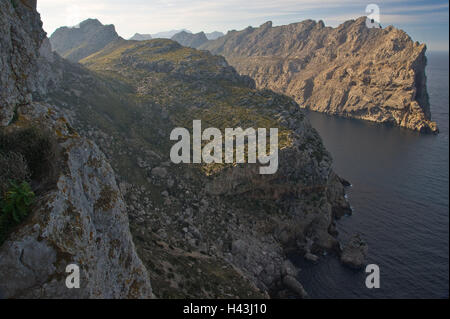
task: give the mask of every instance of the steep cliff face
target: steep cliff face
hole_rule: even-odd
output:
[[[71,27],[62,27],[58,29],[51,35],[50,40],[53,50],[54,50],[63,57],[71,61],[76,62],[100,50],[110,43],[119,39],[119,37],[113,25],[104,25],[95,19],[89,19],[82,22],[77,26]]]
[[[366,17],[348,21],[336,28],[325,27],[323,23],[309,20],[285,26],[275,27],[269,22],[257,28],[248,28],[242,31],[233,31],[215,41],[211,41],[199,47],[223,56],[242,74],[248,75],[254,78],[259,88],[268,88],[291,96],[304,108],[336,115],[396,125],[423,132],[437,132],[436,124],[431,119],[427,92],[425,71],[426,61],[424,44],[414,43],[406,33],[391,26],[384,29],[370,29],[365,26]]]
[[[13,1],[1,1],[0,6],[0,26],[2,33],[0,40],[0,79],[1,83],[0,96],[0,125],[7,125],[13,118],[15,109],[20,105],[31,102],[31,93],[29,89],[29,83],[35,81],[35,76],[37,69],[37,60],[39,53],[36,48],[39,48],[44,35],[42,28],[42,24],[38,15],[29,7],[29,2]],[[18,49],[20,49],[20,54],[16,54]]]
[[[38,187],[43,182],[34,176],[31,183],[36,189],[36,198],[29,216],[23,223],[10,231],[6,240],[0,247],[0,295],[5,298],[150,298],[152,293],[147,271],[136,253],[129,229],[128,218],[122,196],[115,182],[115,176],[105,157],[95,144],[79,136],[68,123],[63,112],[46,104],[33,102],[30,93],[38,88],[44,93],[51,78],[44,76],[50,68],[37,72],[36,67],[39,53],[50,56],[48,43],[42,44],[45,37],[38,14],[32,1],[0,1],[0,19],[4,32],[0,37],[0,53],[2,74],[0,78],[1,95],[0,110],[3,117],[0,129],[8,134],[29,127],[44,127],[56,141],[58,150],[53,157],[55,170],[42,175],[51,175],[55,178],[47,180],[44,189]],[[80,267],[80,289],[67,289],[66,284],[66,268],[71,263]]]
[[[204,32],[201,32],[196,34],[188,33],[184,31],[183,31],[179,33],[178,33],[171,38],[174,42],[175,41],[184,46],[193,48],[197,48],[208,41],[208,39]]]
[[[293,250],[313,254],[339,249],[334,222],[335,218],[352,211],[344,196],[344,187],[333,171],[331,158],[317,133],[311,126],[299,107],[292,99],[269,90],[257,90],[252,79],[238,74],[222,57],[185,47],[170,40],[157,39],[144,42],[119,40],[76,64],[57,60],[63,79],[44,98],[69,111],[78,131],[96,140],[111,162],[117,174],[128,205],[131,228],[138,251],[151,275],[153,288],[158,297],[211,298],[237,297],[241,298],[275,296],[286,288],[301,296],[305,294],[296,278],[297,269],[288,261],[287,253]],[[279,128],[280,155],[277,175],[261,176],[256,165],[176,165],[170,162],[170,132],[176,127],[192,128],[192,120],[202,120],[202,127],[230,128]]]

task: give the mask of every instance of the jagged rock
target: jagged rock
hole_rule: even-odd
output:
[[[267,23],[258,28],[248,28],[242,31],[232,31],[215,41],[210,41],[199,47],[224,56],[242,74],[252,76],[259,88],[269,88],[275,91],[289,95],[297,101],[301,107],[330,114],[396,125],[423,132],[438,132],[436,123],[431,121],[431,117],[426,84],[425,68],[426,64],[425,45],[415,42],[404,32],[391,26],[384,29],[376,28],[370,29],[366,27],[366,17],[348,21],[336,28],[326,27],[322,21],[317,22],[310,20],[273,28],[271,23]]]
[[[20,120],[43,123],[64,137],[60,145],[62,149],[64,161],[60,163],[63,173],[59,177],[54,189],[41,198],[32,214],[31,220],[10,235],[9,239],[0,247],[0,289],[5,297],[24,298],[148,298],[152,296],[151,288],[146,269],[136,254],[128,227],[128,220],[123,200],[116,183],[113,171],[96,145],[73,134],[71,130],[56,109],[50,109],[44,105],[32,103],[18,109]],[[65,269],[68,264],[77,264],[81,271],[81,289],[67,289],[65,282]],[[51,118],[47,114],[54,114]]]
[[[205,34],[208,40],[215,40],[225,35],[224,34],[224,33],[217,31],[213,31],[215,32],[207,33]]]
[[[63,27],[59,28],[51,35],[50,40],[53,50],[54,50],[63,57],[71,61],[76,62],[102,49],[112,42],[120,39],[113,25],[104,25],[96,19],[89,19],[82,22],[77,26],[71,27]]]
[[[285,260],[282,267],[282,271],[281,272],[282,276],[289,276],[296,277],[298,274],[298,269],[293,265],[291,261],[287,260]]]
[[[309,297],[308,294],[301,283],[296,279],[292,276],[288,275],[283,278],[283,284],[288,288],[294,292],[296,294],[303,299],[305,299]]]
[[[367,243],[363,240],[359,234],[353,236],[343,250],[341,256],[341,262],[349,267],[358,269],[363,267],[365,265],[366,259],[368,255],[368,247]]]
[[[171,38],[174,42],[175,41],[184,46],[193,48],[197,48],[208,41],[208,39],[204,32],[201,32],[196,34],[188,33],[184,31],[183,31],[179,33],[178,33]]]
[[[48,81],[36,68],[38,57],[48,51],[48,43],[44,42],[45,35],[33,0],[0,2],[0,23],[2,30],[0,37],[1,89],[0,102],[1,126],[8,125],[7,130],[12,131],[25,126],[45,127],[54,135],[60,150],[55,156],[55,181],[49,179],[46,192],[38,196],[28,219],[12,231],[0,248],[0,293],[3,298],[151,298],[152,291],[147,271],[136,253],[129,229],[128,219],[123,198],[116,184],[114,172],[97,146],[92,142],[80,137],[67,121],[63,112],[57,108],[41,103],[32,102],[30,93],[40,87],[37,81]],[[66,268],[70,264],[77,264],[80,268],[80,289],[68,289],[65,284]],[[12,113],[15,119],[11,123]]]

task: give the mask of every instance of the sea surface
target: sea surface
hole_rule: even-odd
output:
[[[317,265],[296,257],[295,262],[302,268],[299,278],[312,298],[449,298],[449,74],[448,53],[430,52],[428,56],[427,74],[432,116],[440,128],[440,135],[422,135],[408,130],[355,120],[332,117],[309,111],[308,116],[313,126],[318,130],[334,159],[334,166],[338,174],[351,182],[353,186],[347,190],[349,199],[355,214],[338,221],[339,238],[345,242],[353,233],[362,233],[369,246],[369,263],[377,264],[380,268],[381,288],[368,290],[365,285],[366,272],[355,271],[341,265],[335,256],[324,256]]]

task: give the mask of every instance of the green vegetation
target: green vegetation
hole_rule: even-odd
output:
[[[27,217],[30,212],[32,203],[36,195],[31,188],[30,184],[32,181],[36,191],[43,191],[52,182],[56,172],[55,168],[56,148],[57,143],[54,137],[44,129],[36,127],[25,127],[23,128],[11,127],[0,129],[0,245],[4,241],[12,228],[18,225]]]
[[[54,164],[53,160],[56,155],[56,139],[45,129],[32,126],[30,127],[20,128],[6,133],[5,130],[0,130],[0,152],[7,154],[11,152],[21,154],[25,160],[29,168],[32,180],[39,180],[46,177]],[[14,180],[21,180],[18,178],[11,178]],[[6,181],[2,180],[0,182],[4,183]]]
[[[10,180],[10,186],[8,191],[3,196],[0,202],[0,244],[3,243],[11,228],[16,226],[23,222],[29,214],[31,210],[31,206],[35,197],[35,195],[30,186],[27,182],[22,182],[20,185]]]

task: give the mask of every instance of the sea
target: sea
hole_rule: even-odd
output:
[[[307,116],[323,138],[324,144],[333,156],[335,171],[353,185],[347,191],[354,214],[338,221],[339,238],[344,244],[354,233],[360,233],[369,245],[368,263],[378,265],[380,272],[380,288],[367,288],[365,282],[368,275],[364,269],[357,271],[341,265],[337,257],[332,255],[322,256],[320,262],[315,264],[298,257],[292,259],[301,268],[299,279],[312,298],[449,298],[449,57],[448,52],[428,52],[427,83],[433,121],[438,123],[440,134],[436,135],[420,134],[406,129],[344,118],[338,118],[315,112],[308,112]]]

